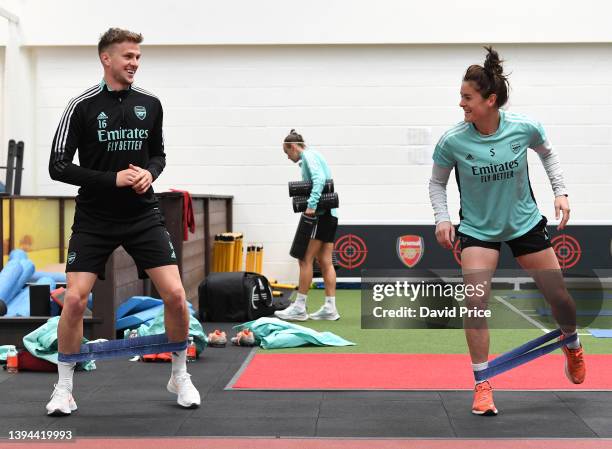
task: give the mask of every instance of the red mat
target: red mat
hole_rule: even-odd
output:
[[[474,381],[469,356],[460,354],[261,354],[257,353],[231,387],[235,389],[277,390],[451,390],[472,389]],[[612,390],[612,355],[586,355],[587,375],[584,384],[574,385],[568,381],[564,373],[564,355],[553,353],[494,377],[491,382],[496,390]]]

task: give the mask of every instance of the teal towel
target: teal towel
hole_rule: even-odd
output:
[[[138,336],[145,336],[165,333],[164,318],[163,307],[159,313],[155,318],[148,322],[142,324],[137,328]],[[197,319],[190,315],[189,330],[189,336],[192,336],[196,345],[196,351],[198,355],[203,351],[208,342],[208,341],[201,324]],[[124,338],[128,338],[131,331],[129,328],[124,331]]]
[[[33,355],[37,357],[51,362],[57,365],[58,359],[57,328],[60,316],[50,318],[45,324],[23,337],[23,342],[26,349]],[[94,361],[78,362],[76,368],[88,371],[96,369]],[[87,343],[87,339],[83,338],[81,343]]]
[[[238,331],[248,327],[253,332],[257,342],[265,349],[269,349],[290,348],[308,345],[327,346],[348,346],[356,344],[344,339],[331,332],[318,332],[312,329],[275,318],[270,318],[264,317],[233,327]]]

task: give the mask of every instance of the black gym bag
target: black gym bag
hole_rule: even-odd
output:
[[[261,317],[272,315],[276,308],[274,307],[272,290],[266,277],[257,273],[247,272],[220,272],[211,274],[201,283],[198,289],[200,320],[212,322],[241,322],[254,320]]]

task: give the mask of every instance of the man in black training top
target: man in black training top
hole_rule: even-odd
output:
[[[71,100],[63,114],[54,138],[49,164],[51,179],[79,186],[74,221],[67,256],[67,289],[58,329],[59,354],[79,353],[83,331],[83,316],[89,295],[97,276],[103,280],[107,258],[120,244],[134,258],[141,278],[150,277],[164,301],[166,334],[171,342],[184,342],[188,336],[189,315],[185,294],[178,270],[176,256],[151,186],[166,166],[162,130],[163,111],[159,99],[150,93],[132,85],[139,64],[142,35],[121,29],[111,28],[103,34],[98,44],[98,53],[105,73],[102,81]],[[186,370],[186,350],[172,353],[172,373],[166,389],[178,396],[178,404],[186,408],[197,407],[201,399]],[[68,415],[77,408],[72,394],[74,363],[59,362],[59,380],[46,407],[49,415]],[[78,148],[80,166],[72,162]],[[96,301],[112,300],[97,297]]]

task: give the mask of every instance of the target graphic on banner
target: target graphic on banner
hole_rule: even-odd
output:
[[[581,247],[577,239],[567,234],[561,234],[551,239],[551,243],[560,265],[562,269],[569,269],[577,264],[581,257]]]
[[[457,262],[460,267],[461,265],[461,255],[460,242],[459,238],[455,238],[455,242],[452,250],[455,261]]]
[[[335,243],[334,250],[337,256],[338,264],[342,267],[351,270],[356,268],[363,264],[366,259],[368,250],[366,245],[363,239],[354,234],[347,234],[338,238]]]

